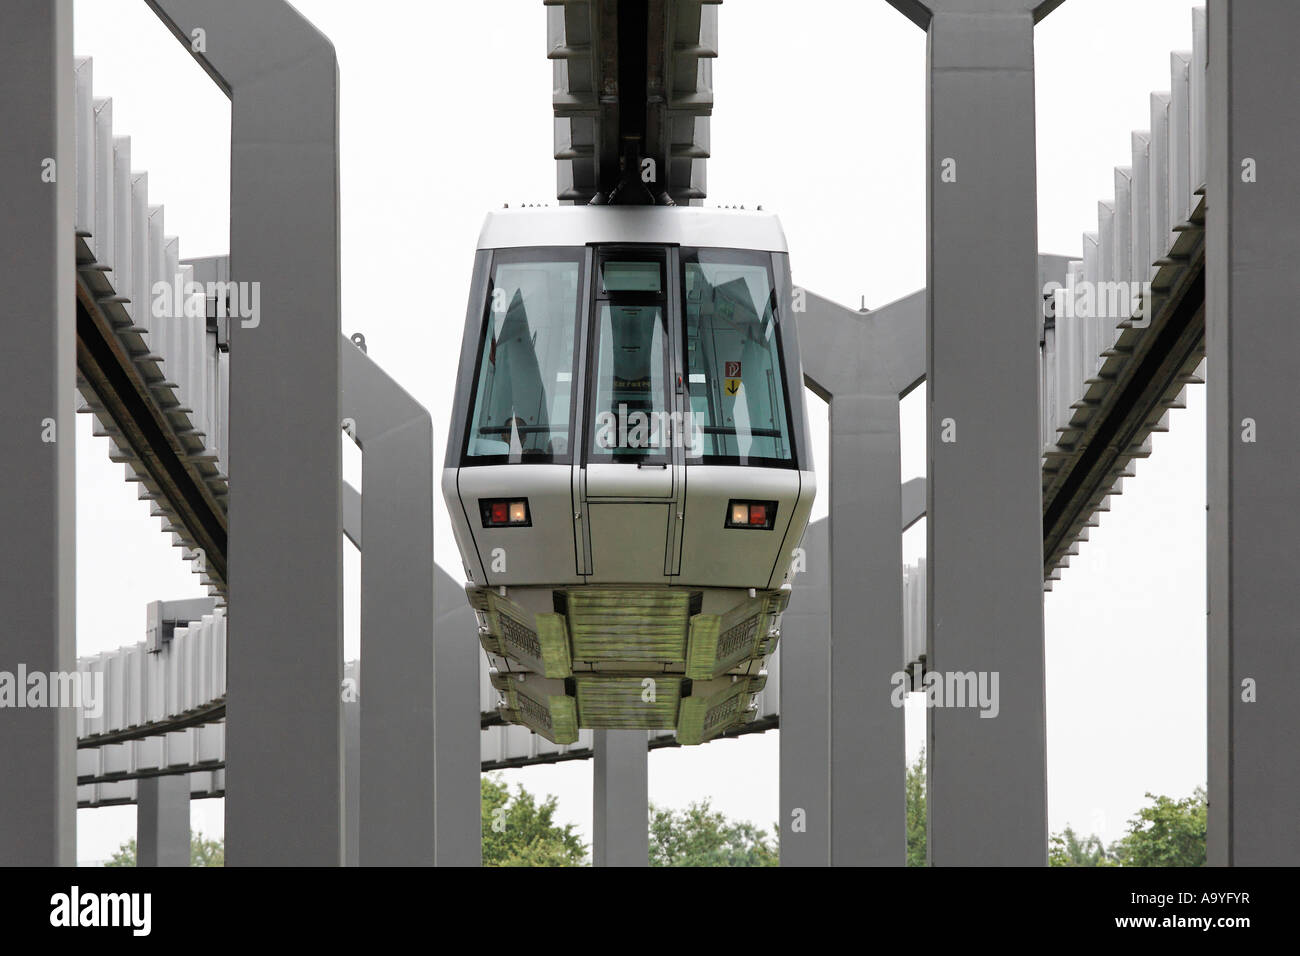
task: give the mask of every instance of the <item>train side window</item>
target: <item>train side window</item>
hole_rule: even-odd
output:
[[[744,464],[793,467],[794,457],[789,428],[789,416],[769,256],[744,250],[682,249],[683,343],[689,401],[690,460],[708,464]]]
[[[464,457],[466,464],[515,463],[567,463],[571,461],[572,401],[582,263],[580,249],[504,250],[494,254]]]

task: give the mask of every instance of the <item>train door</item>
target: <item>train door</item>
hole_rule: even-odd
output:
[[[674,426],[679,400],[676,356],[679,332],[676,317],[676,265],[672,248],[657,246],[597,246],[585,346],[585,386],[583,454],[575,459],[575,498],[581,505],[578,524],[583,536],[584,573],[592,583],[664,583],[679,569],[685,463]]]

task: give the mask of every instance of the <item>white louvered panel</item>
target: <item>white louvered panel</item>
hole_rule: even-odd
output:
[[[1169,179],[1171,227],[1186,220],[1191,212],[1189,107],[1190,91],[1190,54],[1176,52],[1171,55],[1170,159]]]
[[[148,278],[143,290],[145,296],[144,305],[149,330],[150,351],[161,358],[158,364],[165,381],[170,382],[168,357],[171,353],[168,333],[170,324],[169,317],[156,315],[155,287],[162,280],[166,271],[164,244],[164,215],[162,206],[146,204],[147,254],[146,266]]]
[[[119,296],[129,297],[132,286],[133,232],[131,189],[131,145],[129,137],[114,137],[113,165],[114,191],[113,198],[114,220],[114,246],[115,258],[109,263],[113,268],[112,279],[114,288]],[[135,318],[134,303],[129,303],[124,307],[130,316]]]
[[[1143,132],[1133,132],[1132,137],[1132,164],[1130,221],[1130,282],[1144,282],[1150,279],[1152,259],[1149,239],[1150,207],[1149,194],[1151,177],[1150,166],[1150,134]]]
[[[1170,115],[1170,96],[1166,93],[1152,93],[1151,98],[1150,166],[1149,203],[1150,256],[1153,261],[1163,255],[1170,245],[1171,229],[1169,213]]]
[[[1189,67],[1189,210],[1195,206],[1195,201],[1190,197],[1205,186],[1207,163],[1207,84],[1208,54],[1206,10],[1199,7],[1192,10],[1193,40],[1193,52]]]
[[[93,176],[94,198],[94,220],[90,245],[99,261],[111,265],[115,258],[115,207],[114,203],[115,177],[112,128],[112,100],[98,98],[93,100],[94,120],[94,169]]]
[[[1114,177],[1115,194],[1112,245],[1112,254],[1113,258],[1112,275],[1113,281],[1126,282],[1131,279],[1133,270],[1131,237],[1133,214],[1133,170],[1128,167],[1115,168]]]
[[[95,158],[94,139],[92,64],[90,58],[74,57],[74,141],[76,192],[75,228],[80,232],[90,233],[94,225],[94,188],[95,184],[94,165]],[[65,175],[65,170],[56,170],[58,176]]]

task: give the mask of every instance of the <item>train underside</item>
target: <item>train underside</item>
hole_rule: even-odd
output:
[[[479,638],[493,665],[493,686],[503,695],[502,715],[508,722],[520,724],[556,743],[576,742],[579,728],[674,729],[680,744],[697,744],[743,725],[754,717],[753,697],[766,685],[764,665],[778,641],[781,615],[789,602],[789,587],[761,591],[664,587],[583,585],[567,588],[498,589],[470,586],[466,591],[480,621]]]

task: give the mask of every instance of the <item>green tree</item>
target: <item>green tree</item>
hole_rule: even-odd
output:
[[[1120,865],[1138,867],[1177,866],[1195,867],[1204,865],[1206,860],[1206,823],[1207,795],[1204,787],[1197,787],[1190,797],[1178,801],[1163,795],[1146,794],[1152,805],[1141,808],[1136,816],[1129,821],[1127,834],[1111,846],[1110,851]]]
[[[927,825],[925,752],[923,748],[915,763],[906,770],[905,786],[906,800],[907,852],[906,865],[910,867],[923,867],[927,865]]]
[[[1068,867],[1093,867],[1117,865],[1106,849],[1100,837],[1093,835],[1082,837],[1074,832],[1068,825],[1062,833],[1053,834],[1050,839],[1048,862],[1050,866]]]
[[[768,838],[767,831],[756,827],[750,822],[729,822],[722,813],[712,810],[707,799],[679,811],[650,806],[649,837],[649,861],[651,866],[701,867],[708,866],[777,866],[779,861],[777,838]]]
[[[218,840],[204,839],[201,833],[196,833],[193,837],[191,843],[191,867],[224,867],[224,839]]]
[[[137,867],[137,853],[136,840],[132,839],[123,843],[104,865],[106,867]]]
[[[196,831],[191,838],[191,853],[190,866],[203,867],[213,867],[224,866],[224,839],[217,840],[205,839],[201,832]],[[137,844],[134,838],[121,845],[104,865],[108,867],[137,867]]]
[[[506,783],[498,778],[485,774],[481,779],[482,860],[484,866],[581,866],[586,864],[586,845],[581,840],[573,824],[559,826],[554,821],[557,799],[550,795],[541,803],[520,785],[513,799]]]

